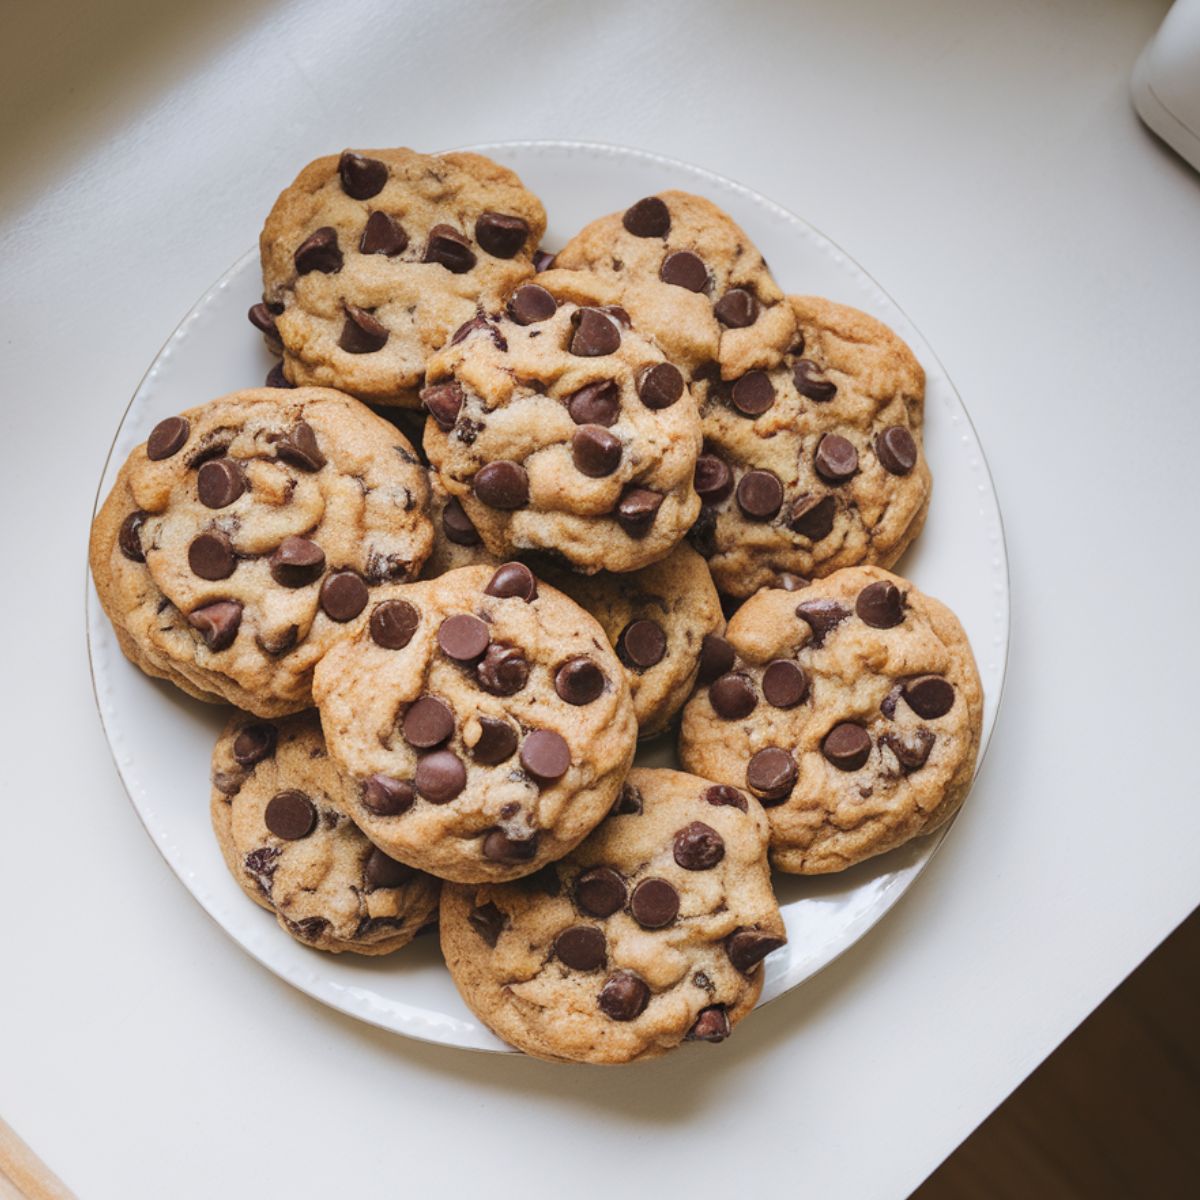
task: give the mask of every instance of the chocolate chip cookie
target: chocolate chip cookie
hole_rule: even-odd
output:
[[[679,191],[669,191],[639,200],[627,210],[595,220],[567,243],[555,258],[555,272],[541,277],[543,282],[563,272],[587,272],[596,276],[608,291],[610,301],[624,306],[639,329],[652,335],[670,359],[692,376],[716,366],[719,377],[736,378],[749,371],[773,367],[793,341],[794,317],[762,257],[743,230],[726,213],[707,199]]]
[[[430,358],[422,400],[429,413],[424,448],[445,489],[457,499],[490,553],[506,558],[527,550],[551,550],[582,571],[633,571],[665,556],[681,539],[700,509],[692,483],[701,427],[694,400],[680,370],[630,324],[625,310],[560,300],[540,282],[524,284],[513,292],[501,317],[480,317],[457,331],[447,346]]]
[[[767,588],[748,600],[728,623],[725,671],[699,690],[683,710],[679,755],[686,768],[735,787],[746,787],[766,806],[771,826],[771,862],[781,870],[807,875],[837,871],[938,828],[956,812],[970,787],[979,748],[983,699],[981,682],[966,634],[951,611],[901,578],[874,566],[843,569],[798,592]]]
[[[537,580],[525,565],[510,563],[498,567],[466,567],[425,582],[379,590],[351,632],[327,653],[315,672],[314,689],[330,751],[358,788],[349,812],[371,840],[394,857],[440,877],[467,882],[512,879],[532,872],[578,845],[610,808],[633,757],[638,730],[625,674],[599,625],[571,600]]]
[[[398,431],[352,398],[327,389],[263,389],[235,393],[161,421],[128,458],[93,525],[89,558],[99,597],[126,654],[144,670],[170,680],[201,699],[225,699],[261,716],[279,716],[311,706],[311,670],[333,640],[367,605],[374,586],[417,576],[433,542],[426,477],[409,444]]]
[[[375,403],[414,406],[428,355],[477,312],[494,310],[513,287],[533,274],[533,255],[545,228],[545,210],[514,173],[475,153],[423,155],[408,149],[385,149],[323,157],[309,164],[280,196],[267,219],[260,240],[264,287],[263,302],[251,309],[249,318],[284,359],[284,376],[293,383],[335,387]]]
[[[923,527],[932,480],[921,444],[925,374],[906,344],[882,323],[857,310],[819,298],[792,297],[798,332],[782,364],[770,370],[752,370],[731,380],[706,379],[697,384],[705,442],[694,481],[704,505],[691,535],[692,543],[707,559],[720,591],[732,596],[747,596],[785,572],[807,577],[862,563],[891,566]]]
[[[641,570],[621,575],[606,573],[584,576],[541,566],[537,572],[590,612],[602,626],[626,671],[642,738],[663,732],[690,694],[698,676],[702,652],[725,627],[720,601],[703,558],[683,543],[666,558]]]
[[[768,825],[760,805],[739,790],[675,771],[638,769],[631,772],[612,815],[569,856],[525,880],[497,885],[446,885],[439,926],[447,965],[467,1004],[486,1025],[511,1044],[539,1058],[609,1064],[657,1057],[686,1041],[722,1042],[755,1004],[762,988],[762,958],[786,942],[783,922],[771,888],[766,859]]]

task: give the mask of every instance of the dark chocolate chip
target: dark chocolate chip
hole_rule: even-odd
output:
[[[732,1032],[726,1007],[721,1004],[702,1009],[686,1036],[686,1041],[701,1041],[715,1044],[724,1041]]]
[[[150,514],[139,510],[130,513],[123,522],[118,533],[118,545],[123,555],[129,560],[140,563],[145,561],[144,551],[141,542],[140,529]]]
[[[488,647],[490,639],[490,632],[487,624],[479,618],[470,614],[456,614],[443,620],[437,632],[438,644],[446,655],[459,662],[470,663],[479,659]]]
[[[783,502],[783,486],[779,479],[772,472],[763,470],[753,470],[748,472],[739,480],[736,491],[736,498],[739,507],[745,516],[753,520],[768,520],[777,514]]]
[[[344,623],[356,618],[365,607],[369,598],[368,588],[362,578],[352,570],[344,570],[328,575],[321,586],[319,597],[321,607],[328,617],[335,622]]]
[[[269,802],[264,813],[264,821],[269,831],[285,840],[300,840],[310,835],[317,823],[317,810],[311,799],[301,791],[291,789],[278,792]]]
[[[514,510],[525,506],[529,499],[529,480],[525,469],[515,462],[504,460],[487,464],[476,473],[472,484],[475,495],[483,503],[495,509]]]
[[[786,943],[786,938],[768,933],[764,931],[751,929],[736,930],[726,940],[726,952],[733,966],[742,973],[749,974],[766,956]]]
[[[258,763],[274,756],[277,747],[278,731],[275,725],[267,723],[254,723],[243,727],[234,740],[232,753],[236,763],[247,768],[252,767]]]
[[[528,238],[530,230],[528,223],[519,216],[489,211],[480,215],[475,224],[475,239],[483,250],[491,256],[502,259],[511,259],[523,248]]]
[[[515,864],[529,861],[536,856],[538,837],[536,833],[523,838],[514,838],[495,828],[486,834],[481,845],[481,852],[486,859],[506,864]]]
[[[702,794],[702,798],[710,805],[735,807],[744,812],[748,812],[748,802],[745,796],[737,789],[731,786],[718,784],[708,787]]]
[[[752,756],[747,766],[747,786],[765,803],[783,801],[791,791],[797,779],[797,766],[791,755],[780,747],[766,747]]]
[[[679,370],[671,364],[663,362],[643,369],[637,377],[637,388],[638,394],[644,405],[653,410],[661,410],[670,407],[682,397],[685,387],[683,377]]]
[[[765,699],[775,707],[783,709],[795,707],[805,700],[809,692],[809,680],[806,672],[794,662],[786,659],[777,659],[768,664],[762,678],[762,689]]]
[[[893,753],[904,770],[909,771],[919,769],[927,760],[936,739],[931,730],[920,727],[913,729],[890,731],[886,733],[879,739],[881,746],[886,746]]]
[[[571,764],[571,755],[569,745],[563,737],[556,732],[542,729],[533,731],[525,738],[520,751],[520,762],[527,773],[539,784],[550,785],[565,775]]]
[[[555,263],[556,256],[540,248],[534,252],[533,259],[533,264],[535,272],[540,273],[552,269]]]
[[[663,237],[668,233],[671,223],[670,213],[665,202],[656,196],[650,196],[640,200],[624,212],[621,223],[629,233],[640,238]]]
[[[557,309],[557,302],[551,293],[538,284],[526,284],[516,290],[508,301],[507,310],[513,321],[522,326],[527,326],[545,321],[554,315]]]
[[[485,316],[480,314],[463,323],[452,335],[450,341],[450,345],[456,345],[466,340],[473,332],[480,331],[485,332],[500,351],[507,351],[508,347],[506,339],[497,326]]]
[[[371,312],[347,302],[344,306],[346,317],[338,344],[341,349],[352,354],[364,354],[377,352],[387,343],[390,331]]]
[[[190,625],[199,631],[209,651],[218,652],[230,647],[236,637],[242,617],[242,604],[235,601],[218,601],[194,610],[187,618]]]
[[[755,370],[744,375],[733,384],[730,394],[731,401],[736,409],[745,415],[754,418],[766,412],[773,406],[776,397],[774,387],[767,373],[761,370]]]
[[[605,935],[599,928],[587,925],[577,925],[568,928],[559,933],[555,939],[553,947],[555,957],[569,968],[582,971],[596,970],[605,965],[607,959]]]
[[[827,537],[832,530],[836,513],[836,501],[832,495],[818,496],[807,492],[792,503],[788,523],[791,529],[815,542]]]
[[[359,200],[366,200],[378,194],[386,184],[388,176],[388,168],[384,162],[356,154],[347,150],[340,156],[338,169],[343,189],[347,195]]]
[[[612,380],[602,380],[584,386],[574,393],[568,401],[568,412],[575,423],[581,425],[591,424],[609,427],[616,423],[620,413],[620,397],[618,385]]]
[[[451,497],[446,503],[442,516],[443,532],[448,540],[459,545],[473,546],[481,544],[481,539],[474,525],[466,513],[457,497]]]
[[[511,696],[520,691],[528,681],[531,667],[523,652],[517,647],[494,643],[487,647],[486,653],[476,669],[477,681],[485,691],[498,696]]]
[[[620,439],[600,425],[581,425],[572,436],[572,459],[577,470],[588,477],[599,478],[612,474],[620,465],[623,448]]]
[[[220,458],[203,463],[197,476],[197,487],[199,498],[204,505],[213,509],[220,509],[228,506],[238,499],[246,489],[246,480],[240,465],[228,458]]]
[[[955,690],[952,684],[941,676],[929,674],[907,680],[903,687],[903,695],[909,706],[921,717],[927,719],[934,719],[944,715],[954,706]]]
[[[530,604],[538,595],[536,578],[526,565],[516,562],[509,562],[500,566],[494,574],[484,590],[487,595],[499,598],[517,597]]]
[[[733,647],[725,638],[714,634],[706,634],[703,639],[700,653],[699,672],[697,682],[701,685],[709,683],[732,670],[735,658]]]
[[[918,454],[915,441],[908,429],[902,426],[891,426],[881,432],[875,439],[875,451],[880,462],[889,473],[901,476],[909,474],[916,464]]]
[[[644,537],[649,533],[663,501],[663,494],[633,484],[625,489],[615,511],[615,516],[618,524],[629,537],[636,539]]]
[[[256,645],[265,653],[273,657],[277,657],[290,651],[298,643],[299,629],[297,625],[293,623],[280,629],[260,633],[255,636]]]
[[[448,750],[438,750],[424,756],[418,760],[414,778],[414,782],[417,792],[428,801],[440,805],[452,801],[464,789],[466,782],[466,773],[464,765],[454,753]]]
[[[423,261],[427,263],[438,263],[453,273],[462,274],[471,270],[476,264],[476,256],[467,238],[451,226],[444,224],[436,224],[430,231]]]
[[[599,918],[605,918],[620,910],[625,905],[627,890],[624,881],[616,871],[608,867],[596,867],[581,874],[575,883],[575,901],[580,911]]]
[[[629,971],[616,971],[607,978],[598,996],[598,1007],[613,1020],[624,1021],[634,1020],[646,1009],[650,998],[650,989],[644,981]]]
[[[843,722],[834,726],[824,738],[822,744],[822,751],[826,759],[839,770],[851,772],[861,769],[866,763],[870,755],[872,744],[870,736],[862,726],[852,722]]]
[[[724,460],[714,454],[706,453],[700,455],[697,460],[694,477],[694,487],[701,500],[707,504],[716,504],[726,499],[733,491],[733,479],[731,470]]]
[[[318,471],[328,462],[321,451],[314,431],[307,422],[299,421],[282,437],[276,442],[276,457],[304,470],[313,472]]]
[[[371,615],[369,625],[371,637],[376,644],[386,649],[397,650],[408,646],[418,627],[420,618],[417,608],[407,601],[392,599],[377,604]]]
[[[410,705],[403,719],[402,726],[403,735],[410,745],[420,749],[430,749],[443,743],[453,734],[455,726],[454,714],[448,704],[439,698],[428,694],[420,697]]]
[[[325,553],[314,541],[298,536],[288,536],[270,557],[269,566],[272,577],[277,583],[289,588],[297,588],[314,582],[323,572],[325,565]]]
[[[618,638],[617,651],[623,662],[629,667],[645,670],[659,663],[666,653],[667,643],[666,633],[658,622],[650,619],[639,619],[628,624]]]
[[[839,434],[826,434],[819,441],[814,456],[814,464],[817,474],[828,483],[841,484],[851,478],[858,471],[858,454],[852,443]]]
[[[662,262],[659,275],[662,281],[667,284],[680,287],[693,292],[703,292],[709,283],[708,269],[702,259],[690,251],[682,250],[668,253]]]
[[[336,230],[332,227],[326,226],[318,229],[302,242],[294,254],[294,264],[298,275],[304,275],[315,271],[327,274],[338,273],[343,265],[343,255],[338,243]]]
[[[741,288],[734,288],[727,292],[714,306],[714,313],[719,323],[732,328],[742,328],[752,325],[757,319],[759,312],[759,305],[756,297],[748,290]]]
[[[365,863],[364,876],[367,890],[401,887],[412,879],[416,873],[413,868],[390,857],[378,848],[373,848]]]
[[[620,324],[624,329],[632,329],[632,320],[626,309],[620,305],[614,304],[606,304],[598,306],[598,310],[609,315]]]
[[[895,683],[880,703],[880,712],[890,720],[894,718],[896,706],[903,693],[904,683]]]
[[[393,257],[403,252],[407,247],[409,239],[406,230],[390,215],[381,211],[374,211],[369,214],[360,239],[359,250],[364,255],[380,254],[389,257]]]
[[[274,315],[266,303],[260,302],[250,308],[247,315],[250,323],[271,341],[278,342],[279,336]]]
[[[820,367],[813,360],[800,358],[793,365],[793,380],[797,391],[815,402],[822,403],[831,401],[837,393],[837,386],[825,376]]]
[[[214,771],[211,778],[213,787],[228,799],[239,792],[245,777],[241,771]]]
[[[448,432],[453,429],[464,401],[464,390],[455,379],[427,386],[420,391],[420,401],[441,430]]]
[[[605,687],[606,679],[600,667],[590,658],[581,656],[570,659],[561,665],[555,675],[555,689],[560,698],[572,705],[579,706],[591,703],[601,695]]]
[[[856,614],[867,624],[873,627],[883,629],[894,627],[904,621],[905,597],[894,584],[886,580],[879,580],[862,589],[856,600]]]
[[[288,389],[295,386],[285,377],[282,362],[277,362],[270,370],[267,375],[264,382],[266,387],[280,389]]]
[[[641,815],[644,807],[643,796],[637,787],[626,782],[622,787],[611,811],[612,815]]]
[[[671,924],[677,917],[680,906],[680,897],[674,886],[662,878],[647,878],[639,882],[634,888],[630,898],[630,912],[639,925],[648,929],[659,929]]]
[[[482,906],[473,908],[468,915],[468,922],[472,928],[483,941],[492,948],[496,946],[505,923],[504,914],[492,903],[490,902]]]
[[[160,421],[151,432],[146,444],[147,457],[155,462],[174,456],[184,445],[190,434],[190,423],[183,417],[173,416]]]
[[[580,308],[572,315],[571,319],[574,330],[570,340],[569,349],[571,354],[582,357],[606,356],[615,353],[622,341],[618,322],[597,308]]]
[[[518,738],[516,731],[507,721],[489,717],[479,717],[481,730],[479,738],[471,752],[474,760],[482,765],[497,765],[511,757],[517,748]]]
[[[233,572],[236,566],[236,559],[232,543],[226,534],[220,531],[213,531],[198,535],[189,545],[188,558],[191,571],[200,578],[212,581],[228,578]]]
[[[708,870],[716,866],[725,856],[725,844],[720,834],[710,826],[702,822],[696,821],[690,823],[675,834],[673,845],[673,856],[679,866],[690,871]]]
[[[387,775],[376,773],[367,778],[363,785],[361,793],[361,801],[364,807],[374,814],[380,816],[398,815],[408,811],[415,801],[415,790],[410,782],[396,779]]]
[[[751,681],[743,674],[730,672],[719,677],[709,686],[709,697],[711,705],[718,716],[726,720],[744,719],[757,705],[757,698]]]
[[[810,626],[812,634],[809,644],[816,648],[823,646],[826,639],[833,630],[849,617],[849,611],[832,599],[817,599],[801,602],[795,609],[796,615]]]

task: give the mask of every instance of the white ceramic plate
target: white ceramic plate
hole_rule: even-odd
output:
[[[993,726],[1003,686],[1009,627],[1006,557],[999,508],[984,456],[966,410],[935,356],[902,311],[852,259],[812,227],[762,196],[707,171],[645,152],[593,144],[527,141],[474,147],[516,170],[543,201],[551,219],[545,245],[554,250],[586,222],[653,192],[673,187],[704,194],[730,212],[759,246],[784,290],[828,296],[879,316],[906,339],[927,371],[926,452],[937,484],[924,532],[897,569],[957,611],[975,648],[985,688],[984,748]],[[249,903],[224,866],[209,823],[209,762],[226,710],[194,701],[168,684],[147,678],[125,660],[89,583],[86,602],[90,654],[98,706],[119,772],[135,808],[160,851],[196,899],[235,941],[275,973],[315,998],[365,1021],[412,1037],[483,1050],[507,1050],[465,1007],[442,964],[434,938],[421,939],[397,956],[324,955],[293,942],[269,914]],[[246,310],[261,297],[257,252],[250,252],[207,292],[172,334],[135,393],[116,434],[99,490],[106,496],[120,464],[161,418],[238,388],[260,385],[273,361],[246,320]],[[762,1004],[799,985],[861,937],[909,888],[944,835],[943,831],[833,877],[776,877],[790,942],[767,960]],[[638,755],[648,765],[674,765],[673,748],[661,742]]]

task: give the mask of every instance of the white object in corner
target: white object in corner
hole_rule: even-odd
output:
[[[1135,109],[1145,124],[1194,167],[1200,171],[1200,0],[1176,0],[1158,31],[1142,52],[1133,71],[1131,89]]]

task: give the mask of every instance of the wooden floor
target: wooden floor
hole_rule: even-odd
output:
[[[1200,914],[1199,909],[915,1192],[912,1200],[1143,1200],[1200,1197]]]

